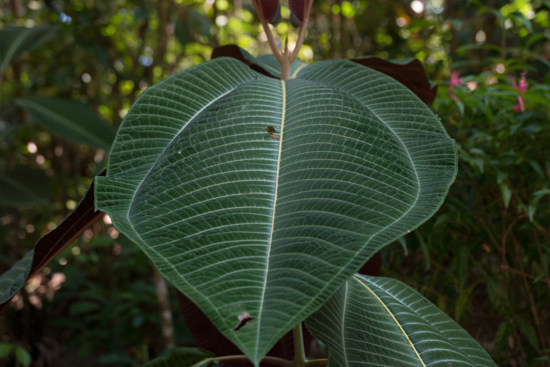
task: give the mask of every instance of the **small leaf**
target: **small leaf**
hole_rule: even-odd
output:
[[[50,200],[52,183],[50,178],[41,170],[21,167],[13,170],[0,173],[0,203],[4,205],[20,208],[36,205],[47,205]]]
[[[534,279],[533,284],[537,283],[541,279],[547,275],[547,271],[543,269],[544,270],[541,270],[536,278]]]
[[[6,357],[11,353],[14,348],[14,345],[10,343],[2,342],[4,343],[0,343],[0,359],[2,359]]]
[[[419,232],[417,229],[417,231],[413,231],[417,239],[420,244],[425,260],[425,270],[427,271],[430,267],[430,255],[427,244],[422,236]]]
[[[470,301],[470,296],[474,288],[477,286],[478,282],[475,282],[475,283],[471,285],[462,291],[457,301],[455,311],[455,320],[458,322],[461,318],[464,313],[465,310]]]
[[[493,356],[499,361],[502,350],[506,344],[508,338],[512,331],[511,324],[506,321],[501,323],[495,335],[494,342],[493,352]]]
[[[524,335],[531,346],[540,353],[539,339],[537,335],[537,333],[534,327],[520,318],[516,318],[515,320]]]
[[[82,103],[74,101],[68,101],[52,97],[30,97],[17,99],[14,103],[33,116],[33,121],[40,125],[51,132],[70,140],[82,143],[98,148],[102,148],[108,152],[115,135],[115,129],[99,116],[88,106]]]
[[[196,348],[175,348],[170,350],[170,356],[158,358],[143,365],[142,367],[187,367],[191,366],[196,367],[206,367],[214,358],[214,354],[204,350]]]
[[[24,349],[22,347],[16,346],[15,351],[15,355],[18,362],[24,367],[28,367],[31,365],[32,359],[29,353]]]
[[[499,184],[505,180],[508,176],[508,173],[498,170],[497,173],[497,184]]]
[[[499,186],[501,191],[502,199],[506,208],[508,209],[511,198],[512,192],[506,182],[501,182]]]
[[[408,249],[405,238],[403,235],[401,238],[400,236],[397,240],[400,244],[404,252],[404,256],[408,256]]]
[[[30,50],[36,46],[42,41],[44,37],[52,33],[56,29],[48,26],[41,26],[39,27],[30,28],[20,27],[11,27],[0,30],[0,72],[6,69],[9,64],[19,58],[22,53]]]
[[[528,162],[535,171],[541,178],[545,178],[545,174],[544,173],[541,165],[535,160],[528,160]]]
[[[528,211],[529,219],[531,223],[533,220],[534,215],[536,211],[536,206],[531,204],[527,207]]]

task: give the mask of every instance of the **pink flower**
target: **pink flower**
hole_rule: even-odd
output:
[[[463,85],[464,81],[460,78],[459,77],[460,72],[456,70],[453,70],[451,76],[450,82],[448,95],[456,102],[460,102],[459,98],[457,97],[452,93],[455,85]]]
[[[510,76],[513,86],[516,90],[519,90],[520,94],[525,94],[528,86],[528,84],[526,80],[525,75],[522,75],[518,85],[513,77]],[[524,102],[522,97],[518,95],[518,104],[513,108],[515,112],[524,112]]]

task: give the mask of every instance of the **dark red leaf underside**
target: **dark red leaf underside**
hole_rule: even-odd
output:
[[[266,20],[271,23],[274,21],[277,16],[279,12],[280,8],[279,0],[259,0],[260,4]]]
[[[304,8],[306,0],[289,0],[289,7],[293,15],[301,22],[303,22],[304,18]]]
[[[41,238],[35,245],[33,259],[27,282],[39,272],[88,228],[105,214],[100,211],[96,211],[94,207],[94,185],[93,181],[90,187],[76,209],[56,228]],[[11,299],[0,305],[0,315],[8,308]],[[105,170],[98,175],[105,176]]]
[[[437,85],[432,87],[428,79],[422,63],[416,59],[408,63],[403,65],[375,57],[360,59],[350,59],[352,61],[383,73],[391,77],[405,86],[418,96],[423,102],[429,105],[433,103],[437,94]],[[251,69],[269,77],[273,77],[271,74],[245,57],[238,46],[234,45],[227,45],[214,48],[211,58],[226,57],[232,57],[248,65]]]
[[[244,63],[248,66],[253,70],[258,72],[266,76],[274,78],[271,74],[251,61],[245,58],[241,51],[240,47],[236,45],[225,45],[223,46],[215,47],[212,52],[211,59],[222,57],[230,57],[238,60]]]
[[[407,64],[401,65],[382,59],[375,57],[370,58],[352,59],[350,60],[352,61],[388,75],[408,88],[413,92],[425,103],[430,105],[434,102],[437,92],[437,85],[432,88],[430,84],[423,66],[419,60],[415,59]]]

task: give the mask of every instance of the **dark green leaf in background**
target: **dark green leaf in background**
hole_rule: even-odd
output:
[[[48,204],[50,199],[52,186],[51,179],[41,170],[22,167],[7,171],[0,172],[0,204],[19,208],[37,205],[44,205]]]
[[[86,144],[92,147],[105,149],[108,152],[115,136],[116,130],[100,117],[88,106],[80,102],[74,101],[68,101],[53,97],[29,97],[17,99],[15,103],[29,113],[33,117],[33,121],[53,133],[69,140]]]
[[[34,250],[30,251],[9,270],[0,276],[0,315],[5,311],[11,300],[24,285],[29,278],[35,275],[45,266],[51,261],[93,223],[105,214],[94,209],[94,192],[92,184],[76,208],[54,229],[41,238],[36,244]]]
[[[207,351],[196,348],[175,348],[170,351],[169,356],[158,358],[142,366],[143,367],[191,367],[189,366],[198,367],[203,367],[213,360],[214,355]]]
[[[16,359],[21,366],[25,367],[29,367],[32,363],[32,359],[30,355],[26,350],[19,346],[15,346],[15,353]]]
[[[54,32],[55,28],[48,26],[41,26],[39,27],[30,28],[20,27],[11,27],[0,30],[0,72],[6,69],[9,64],[17,59],[24,51],[28,51],[34,47],[42,41],[44,37]]]

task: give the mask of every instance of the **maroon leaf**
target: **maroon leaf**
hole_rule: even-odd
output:
[[[437,85],[431,86],[423,66],[419,60],[415,59],[405,64],[401,64],[376,57],[359,58],[351,59],[352,61],[383,73],[393,78],[405,86],[418,96],[425,104],[433,104],[437,93]],[[269,77],[275,77],[255,63],[255,58],[243,49],[235,45],[226,45],[214,48],[211,58],[226,57],[234,58],[244,63],[254,70]]]
[[[69,214],[56,228],[41,238],[36,244],[29,274],[25,283],[33,277],[39,272],[60,253],[84,232],[84,231],[105,214],[100,211],[96,211],[94,205],[94,184],[93,181],[90,187],[74,211]],[[6,310],[11,300],[11,298],[0,305],[0,315]],[[105,170],[99,174],[105,176]]]
[[[276,25],[280,20],[280,7],[279,0],[258,0],[264,15],[265,19],[270,23]]]
[[[254,57],[240,47],[236,45],[225,45],[223,46],[215,47],[212,52],[211,59],[222,57],[230,57],[238,60],[248,65],[251,69],[269,77],[275,78],[274,76],[256,64],[254,62]]]
[[[400,64],[375,57],[369,57],[367,58],[360,58],[352,59],[350,60],[388,75],[408,88],[420,98],[425,103],[429,105],[434,102],[437,92],[437,85],[433,87],[430,84],[423,66],[419,60],[415,59],[406,64]]]
[[[291,11],[294,16],[300,23],[303,22],[304,18],[304,9],[306,1],[307,0],[289,0],[289,7]]]
[[[179,306],[186,325],[190,331],[195,341],[198,348],[204,349],[213,353],[217,356],[234,355],[239,355],[243,353],[220,332],[208,318],[193,302],[180,292],[178,290],[177,294]],[[282,358],[290,361],[294,359],[294,348],[292,330],[279,340],[266,356]],[[313,340],[313,336],[302,326],[306,355],[308,354],[310,345]],[[232,362],[231,365],[241,367],[251,367],[253,363],[241,362]],[[260,367],[270,367],[270,364],[262,362]]]
[[[382,264],[382,256],[380,251],[378,251],[362,266],[358,272],[359,273],[365,275],[374,276],[378,276],[380,272]]]

